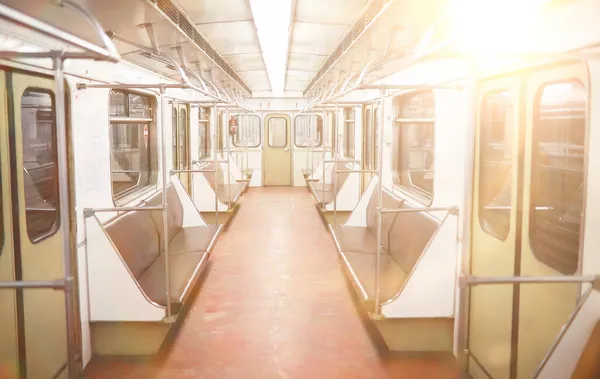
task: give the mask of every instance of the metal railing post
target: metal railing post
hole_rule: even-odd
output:
[[[65,108],[64,63],[63,56],[57,56],[53,58],[54,74],[56,97],[55,95],[56,110],[55,119],[56,117],[58,161],[59,187],[60,221],[62,228],[62,238],[61,242],[63,265],[66,322],[67,338],[67,370],[70,378],[75,378],[76,374],[75,349],[75,337],[74,333],[75,327],[72,266],[71,241],[71,227],[69,185],[68,149]]]
[[[230,137],[231,139],[229,124],[229,112],[228,107],[225,107],[225,120],[224,124],[227,131],[225,134],[226,136],[226,149],[227,159],[226,157],[227,165],[227,173],[228,191],[228,195],[229,203],[232,204],[231,189],[231,180],[230,157]]]
[[[336,151],[337,141],[337,122],[333,122],[337,116],[338,109],[336,104],[336,110],[332,116],[332,120],[331,124],[332,128],[332,132],[334,133],[334,137],[332,141],[332,149],[331,147],[332,152],[335,156],[334,161],[335,159],[334,168],[335,172],[334,173],[334,189],[333,194],[334,198],[333,203],[334,209],[333,224],[336,225],[337,223],[337,199],[338,177],[338,152]]]
[[[215,209],[215,225],[218,225],[219,211],[218,188],[218,174],[219,164],[217,155],[217,151],[218,147],[217,144],[218,122],[218,112],[217,105],[216,102],[213,106],[213,125],[212,129],[213,133],[213,159],[215,171],[214,177],[214,181]]]
[[[162,193],[162,204],[163,208],[162,212],[163,244],[163,248],[165,256],[165,284],[167,300],[166,301],[167,319],[170,319],[172,315],[171,296],[170,269],[169,243],[168,234],[168,211],[167,188],[167,175],[168,175],[166,154],[167,148],[167,122],[171,118],[167,116],[171,113],[167,111],[168,105],[168,101],[165,96],[165,88],[161,87],[160,89],[162,142],[163,140],[161,159]]]
[[[477,78],[474,64],[471,68],[471,73],[468,86],[468,97],[467,112],[468,118],[467,127],[465,133],[465,152],[466,150],[464,177],[464,188],[461,236],[460,241],[461,246],[460,265],[458,265],[459,275],[467,275],[470,271],[471,241],[471,219],[472,215],[473,177],[475,153],[475,133],[477,120],[476,116],[477,104]],[[469,287],[460,287],[458,295],[458,306],[457,304],[458,317],[456,329],[457,337],[456,353],[460,367],[463,372],[467,371],[468,359],[468,345]]]
[[[378,198],[377,200],[378,208],[381,209],[383,196],[382,191],[382,169],[383,145],[384,115],[384,110],[385,96],[386,92],[385,87],[380,87],[380,94],[379,119],[378,126],[379,130],[378,139],[379,148],[376,162],[377,166],[378,176],[377,194]],[[382,219],[383,215],[379,212],[377,212],[377,244],[376,265],[375,288],[375,317],[379,317],[381,312],[380,307],[380,271],[381,259]]]

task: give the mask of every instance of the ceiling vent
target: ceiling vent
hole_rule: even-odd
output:
[[[342,56],[364,32],[370,24],[378,15],[383,9],[385,4],[394,0],[373,0],[369,6],[354,23],[333,52],[330,54],[328,58],[308,85],[304,91],[305,97],[312,88],[329,70]]]
[[[165,16],[202,51],[224,72],[250,95],[253,94],[251,90],[232,68],[210,45],[200,34],[194,25],[182,11],[170,0],[147,0],[152,4]]]

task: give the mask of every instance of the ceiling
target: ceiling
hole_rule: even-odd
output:
[[[271,86],[249,0],[78,0],[92,12],[106,31],[112,31],[120,38],[149,49],[153,45],[143,24],[152,24],[159,51],[213,82],[219,87],[259,97],[270,97]],[[430,7],[444,0],[292,0],[291,15],[272,15],[276,17],[291,17],[285,76],[285,91],[287,96],[302,96],[341,82],[349,75],[357,75],[361,68],[373,55],[381,55],[391,35],[394,49],[414,43],[416,35],[423,32],[423,28],[412,27],[418,24],[428,24],[433,16]],[[57,7],[49,0],[3,0],[4,4],[59,27],[82,38],[98,43],[98,39],[84,20],[71,11]],[[178,72],[165,63],[148,58],[138,46],[116,41],[116,46],[124,59],[174,79],[178,78]],[[376,26],[357,36],[348,32],[356,33],[356,26],[376,4],[381,7],[389,3],[396,7],[376,22]],[[339,58],[327,60],[342,41],[353,41]],[[370,74],[369,80],[376,80],[383,72]],[[180,46],[183,57],[183,62],[177,50]],[[418,32],[406,34],[407,28]],[[327,61],[326,71],[322,69]]]

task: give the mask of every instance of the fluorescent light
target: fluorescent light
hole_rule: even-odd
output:
[[[292,9],[292,0],[250,0],[250,4],[263,56],[272,90],[273,96],[282,96],[284,89],[284,83],[288,51],[289,33]]]

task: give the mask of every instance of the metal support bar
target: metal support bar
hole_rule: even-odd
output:
[[[336,173],[367,173],[378,174],[378,171],[376,170],[336,170]]]
[[[384,88],[380,88],[379,120],[378,125],[379,130],[378,133],[378,153],[376,162],[378,171],[377,198],[378,209],[381,209],[383,205],[382,165],[383,155],[383,134],[385,118],[384,116],[386,91]],[[375,308],[374,317],[381,317],[380,294],[380,271],[381,261],[382,239],[382,215],[379,211],[377,214],[377,243],[376,266],[375,289]]]
[[[163,237],[162,241],[165,258],[165,275],[166,297],[166,318],[170,319],[172,315],[171,293],[170,264],[169,239],[167,237],[169,232],[168,221],[167,173],[167,160],[166,156],[167,148],[167,124],[170,120],[170,114],[172,113],[167,111],[168,107],[168,100],[165,96],[165,89],[163,86],[160,90],[161,118],[161,133],[162,137],[161,156],[161,168],[162,190],[162,217]],[[172,128],[176,127],[174,124]]]
[[[459,207],[455,206],[450,206],[448,207],[436,207],[414,208],[408,208],[388,209],[382,208],[384,209],[378,209],[378,213],[382,214],[405,213],[431,212],[438,211],[449,211],[450,214],[457,215],[459,211]]]
[[[428,89],[432,90],[437,89],[452,89],[459,90],[463,89],[463,86],[457,85],[450,85],[436,84],[430,85],[424,84],[422,85],[361,85],[353,89],[356,90],[375,90],[379,89],[394,90],[415,90]]]
[[[358,160],[351,160],[345,159],[342,161],[349,163],[359,163],[362,161]],[[326,163],[335,163],[338,161],[334,160],[327,160],[323,162]]]
[[[231,176],[230,153],[230,143],[231,135],[230,137],[229,118],[229,110],[226,106],[224,116],[224,125],[226,129],[225,137],[226,139],[226,147],[227,157],[226,161],[227,169],[228,194],[229,203],[231,204],[233,201],[231,191]]]
[[[589,275],[585,276],[510,276],[502,277],[498,276],[484,277],[462,276],[459,279],[459,285],[462,286],[488,285],[499,284],[511,284],[554,283],[593,283],[600,280],[600,275]]]
[[[67,281],[72,282],[72,277],[69,278],[69,280],[61,279],[57,280],[43,281],[27,281],[0,281],[0,289],[47,289],[64,290],[67,285]]]
[[[63,0],[61,3],[74,9],[90,23],[94,25],[95,32],[98,36],[105,44],[104,49],[78,37],[74,36],[44,22],[13,9],[0,3],[0,18],[18,25],[25,25],[29,28],[41,34],[60,41],[77,48],[81,49],[96,57],[93,59],[98,59],[116,62],[121,60],[117,50],[110,40],[106,41],[104,32],[97,22],[91,22],[92,18],[90,13],[86,9],[79,5],[67,0]]]
[[[205,169],[207,170],[201,169],[196,170],[192,169],[183,169],[179,170],[170,170],[171,175],[178,173],[199,173],[212,172],[216,172],[216,170],[214,169]]]
[[[155,211],[160,210],[162,211],[165,207],[161,206],[157,206],[137,207],[120,207],[98,208],[84,208],[83,211],[84,218],[89,218],[95,213],[119,212],[140,211]]]
[[[215,176],[214,180],[215,186],[214,190],[215,202],[215,225],[218,225],[219,211],[219,202],[217,193],[218,189],[218,176],[217,174],[219,161],[217,156],[217,152],[218,146],[217,147],[218,119],[218,110],[216,105],[213,105],[212,115],[213,125],[212,132],[213,130],[213,161],[215,172]]]

